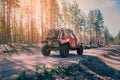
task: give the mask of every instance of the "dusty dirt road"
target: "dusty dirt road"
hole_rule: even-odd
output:
[[[7,78],[11,78],[16,77],[24,70],[30,71],[34,71],[35,70],[35,66],[40,66],[40,67],[44,65],[49,68],[51,68],[55,67],[60,63],[61,63],[67,66],[73,63],[78,63],[79,60],[83,66],[90,72],[95,74],[101,77],[104,76],[110,77],[109,76],[108,74],[111,74],[112,76],[112,73],[117,71],[118,72],[113,75],[117,75],[118,78],[120,75],[120,46],[116,45],[113,46],[103,47],[95,49],[88,49],[84,50],[84,54],[82,56],[78,55],[77,55],[75,51],[70,51],[70,53],[69,57],[65,58],[61,58],[59,55],[59,52],[52,52],[49,57],[44,57],[41,53],[41,49],[38,47],[29,47],[25,49],[23,49],[17,52],[18,51],[12,52],[8,52],[10,53],[5,52],[4,54],[5,55],[0,55],[0,75],[2,75]],[[1,53],[2,54],[2,50]]]

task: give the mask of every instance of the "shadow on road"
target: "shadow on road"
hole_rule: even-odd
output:
[[[92,56],[87,56],[87,58],[82,60],[80,61],[82,65],[83,65],[93,72],[94,72],[99,75],[101,76],[110,78],[110,80],[119,80],[120,78],[120,71],[113,68],[104,63],[103,61],[96,57]],[[83,57],[85,58],[85,56]]]
[[[28,63],[23,63],[23,61],[9,60],[11,59],[3,58],[0,62],[0,75],[2,75],[6,78],[10,78],[15,76],[14,75],[20,74],[23,70],[25,70],[29,72],[29,71],[33,71],[29,69],[28,68],[26,65],[34,67],[34,66],[44,62],[46,58],[49,64],[50,63],[55,63],[57,66],[57,62],[58,63],[62,61],[64,66],[65,65],[66,65],[67,62],[69,65],[73,62],[69,62],[71,61],[75,62],[76,60],[76,63],[79,59],[81,65],[84,65],[86,68],[83,67],[86,73],[86,71],[89,70],[95,73],[93,76],[93,73],[87,72],[89,74],[85,75],[91,77],[91,80],[95,75],[96,74],[106,78],[106,80],[119,80],[120,78],[120,71],[107,65],[106,63],[97,57],[93,56],[85,55],[80,56],[82,55],[72,54],[72,53],[66,58],[61,58],[59,54],[52,54],[48,57],[38,57],[38,59],[33,60],[36,62],[34,63],[36,64],[32,65]],[[102,80],[101,78],[100,80]],[[46,63],[47,65],[47,62]],[[86,69],[87,67],[87,70]]]
[[[105,58],[112,60],[119,61],[120,61],[120,46],[118,45],[114,45],[112,46],[101,48],[100,48],[97,50],[101,50],[105,52],[102,56]]]
[[[28,72],[32,71],[30,69],[26,69],[28,68],[24,66],[26,65],[23,65],[21,61],[15,61],[5,58],[1,60],[0,63],[0,76],[1,74],[4,78],[10,80],[8,79],[12,79],[22,72],[24,70],[28,71]]]
[[[67,55],[69,56],[64,58],[71,58],[80,57],[80,55],[70,53],[71,54]],[[52,54],[48,57],[57,58],[61,58],[60,54],[58,53],[54,54]]]
[[[62,60],[66,63],[68,63],[70,61],[76,61],[80,60],[81,64],[85,66],[86,68],[87,66],[87,69],[95,73],[96,74],[106,78],[106,80],[113,80],[111,79],[115,80],[119,80],[120,78],[120,71],[116,69],[111,67],[112,66],[108,66],[105,62],[104,64],[104,61],[103,61],[97,57],[88,55],[84,55],[80,56],[82,55],[72,54],[72,53],[66,58],[61,58],[59,54],[55,55],[52,55],[52,54],[48,57],[57,58],[61,59],[62,62]],[[107,56],[110,56],[110,54],[107,54]],[[116,54],[120,53],[118,52],[119,53],[115,53]],[[114,56],[114,53],[111,53],[113,54]],[[103,57],[105,55],[104,53]],[[109,58],[111,57],[106,57]],[[120,59],[115,59],[118,60]],[[112,52],[112,50],[110,51]],[[90,74],[92,73],[88,73]],[[91,75],[87,75],[89,76]]]

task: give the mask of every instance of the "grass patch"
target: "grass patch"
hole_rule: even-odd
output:
[[[17,80],[55,80],[55,79],[53,75],[55,73],[51,70],[52,71],[48,71],[48,70],[44,65],[42,68],[42,73],[39,72],[39,68],[40,70],[39,66],[36,66],[35,68],[35,72],[32,72],[27,74],[27,73],[28,72],[24,71],[18,76]]]
[[[45,66],[45,64],[42,68],[42,72],[39,72],[39,68],[40,70],[39,66],[37,66],[35,67],[35,71],[34,72],[30,72],[28,75],[26,71],[24,71],[18,76],[17,80],[56,80],[58,78],[64,79],[67,78],[65,77],[70,78],[70,76],[74,76],[79,74],[74,72],[79,72],[83,71],[83,69],[80,65],[80,62],[77,63],[79,64],[71,64],[70,66],[66,67],[61,63],[60,64],[59,63],[57,67],[50,70],[48,70]]]
[[[0,76],[0,80],[5,80],[2,78],[4,78],[1,74]]]

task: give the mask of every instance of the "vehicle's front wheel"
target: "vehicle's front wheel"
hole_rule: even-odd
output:
[[[50,54],[50,50],[48,46],[46,45],[45,44],[42,48],[42,54],[45,56],[49,56]]]
[[[66,58],[69,54],[69,47],[66,45],[61,45],[60,50],[60,56],[64,58],[65,56]]]

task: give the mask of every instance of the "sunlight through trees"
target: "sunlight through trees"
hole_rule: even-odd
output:
[[[106,38],[103,31],[104,31],[104,17],[102,13],[99,9],[96,9],[90,10],[88,15],[87,15],[80,9],[80,5],[78,4],[77,0],[73,1],[73,3],[72,4],[64,1],[65,0],[63,0],[60,5],[58,0],[0,0],[0,14],[1,12],[0,19],[0,44],[13,43],[39,43],[45,39],[49,29],[54,28],[68,28],[72,30],[76,34],[78,41],[84,43],[82,44],[88,45],[103,44],[105,41],[106,43],[105,38]]]

